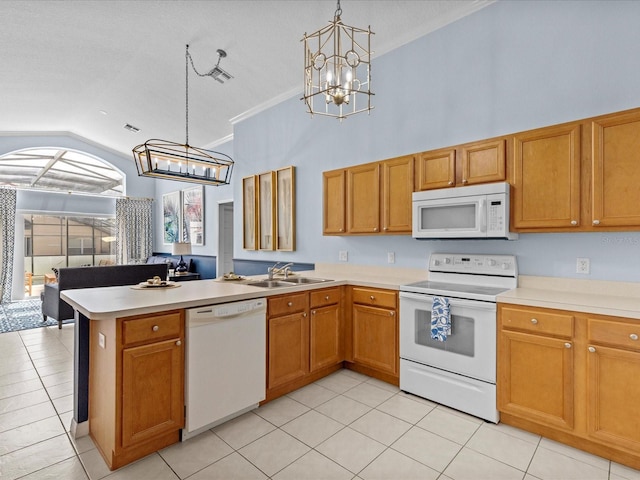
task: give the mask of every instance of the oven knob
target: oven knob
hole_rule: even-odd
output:
[[[488,261],[488,265],[490,266],[494,266],[496,265],[496,261],[492,259],[489,259]]]
[[[451,263],[451,259],[449,258],[445,258],[444,261],[445,264],[449,264]]]
[[[440,264],[440,260],[434,260],[434,262],[433,262],[435,266],[441,265]]]
[[[502,268],[503,270],[507,270],[509,267],[510,266],[508,262],[506,262],[502,264]]]

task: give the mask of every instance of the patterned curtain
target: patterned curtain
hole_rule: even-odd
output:
[[[15,189],[7,188],[0,188],[0,303],[6,303],[11,302],[12,290],[14,251],[17,193]]]
[[[144,263],[148,256],[152,256],[153,221],[152,223],[152,205],[153,199],[138,199],[120,198],[116,200],[116,264]]]

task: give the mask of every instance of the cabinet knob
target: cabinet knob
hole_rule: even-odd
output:
[[[292,302],[288,302],[287,305],[288,306],[290,307],[294,305],[293,304]]]
[[[448,184],[449,185],[451,186],[455,183],[453,181],[449,181]]]
[[[181,346],[182,343],[181,340],[176,341],[176,346]]]
[[[388,231],[388,227],[384,227],[383,230]]]
[[[571,225],[575,226],[579,223],[575,220],[573,220],[569,223],[571,223]]]
[[[463,179],[462,182],[463,184],[467,184],[468,182],[468,180],[467,179]]]
[[[370,297],[370,300],[374,301],[375,299],[375,298],[372,294]]]
[[[302,315],[303,318],[306,318],[307,317],[307,313],[305,312],[303,312]]]
[[[329,295],[326,295],[325,298],[326,302],[327,301],[330,299]]]
[[[395,316],[395,312],[393,311],[391,311],[390,314],[390,316]]]
[[[568,342],[567,342],[565,343],[564,344],[565,348],[570,349],[572,346],[572,344]]]
[[[629,335],[629,338],[634,341],[637,341],[638,339],[638,335],[634,333],[633,333]]]
[[[535,325],[536,324],[538,323],[538,320],[534,318],[532,318],[531,321],[531,323]]]
[[[593,220],[592,224],[595,225],[599,225],[600,223],[600,221],[596,219],[597,220]]]
[[[152,331],[156,332],[159,331],[159,327],[158,325],[154,325],[152,328]]]
[[[596,352],[596,348],[592,346],[589,346],[588,349],[589,352],[592,353]]]
[[[338,230],[341,232],[344,230],[341,228]]]
[[[378,231],[378,228],[376,227],[375,226],[373,230],[374,232]]]
[[[314,309],[311,313],[312,315],[316,315],[316,311]]]

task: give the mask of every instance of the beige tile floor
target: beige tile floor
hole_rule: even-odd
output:
[[[415,479],[470,480],[519,479],[640,480],[640,472],[511,427],[486,423],[475,418],[405,393],[392,386],[347,370],[341,371],[182,443],[176,444],[117,471],[110,472],[89,437],[72,440],[68,432],[72,414],[72,365],[73,325],[66,325],[61,331],[54,327],[0,334],[0,478],[5,479],[152,479],[274,479],[278,480],[329,479]]]

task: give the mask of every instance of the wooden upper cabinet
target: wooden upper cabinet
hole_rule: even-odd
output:
[[[416,190],[420,191],[425,190],[450,187],[455,185],[456,176],[455,175],[455,148],[447,148],[432,151],[424,152],[418,155],[416,166]]]
[[[380,232],[380,167],[379,163],[371,163],[358,166],[347,169],[347,200],[346,204],[347,220],[347,229],[349,233],[376,233]]]
[[[514,136],[514,179],[512,205],[513,228],[518,229],[580,226],[580,204],[581,124],[574,123],[525,132]]]
[[[505,139],[497,139],[499,140],[484,141],[466,145],[461,148],[460,162],[462,176],[461,181],[462,185],[470,185],[503,181],[506,179],[506,170]]]
[[[411,155],[382,162],[382,228],[384,233],[411,233],[412,229],[412,196],[414,184],[414,156]]]
[[[323,234],[327,235],[344,234],[346,230],[345,212],[346,196],[345,198],[346,186],[346,169],[330,171],[323,173]]]
[[[640,112],[635,112],[613,115],[592,122],[592,178],[593,182],[592,211],[592,226],[599,227],[640,226]]]

